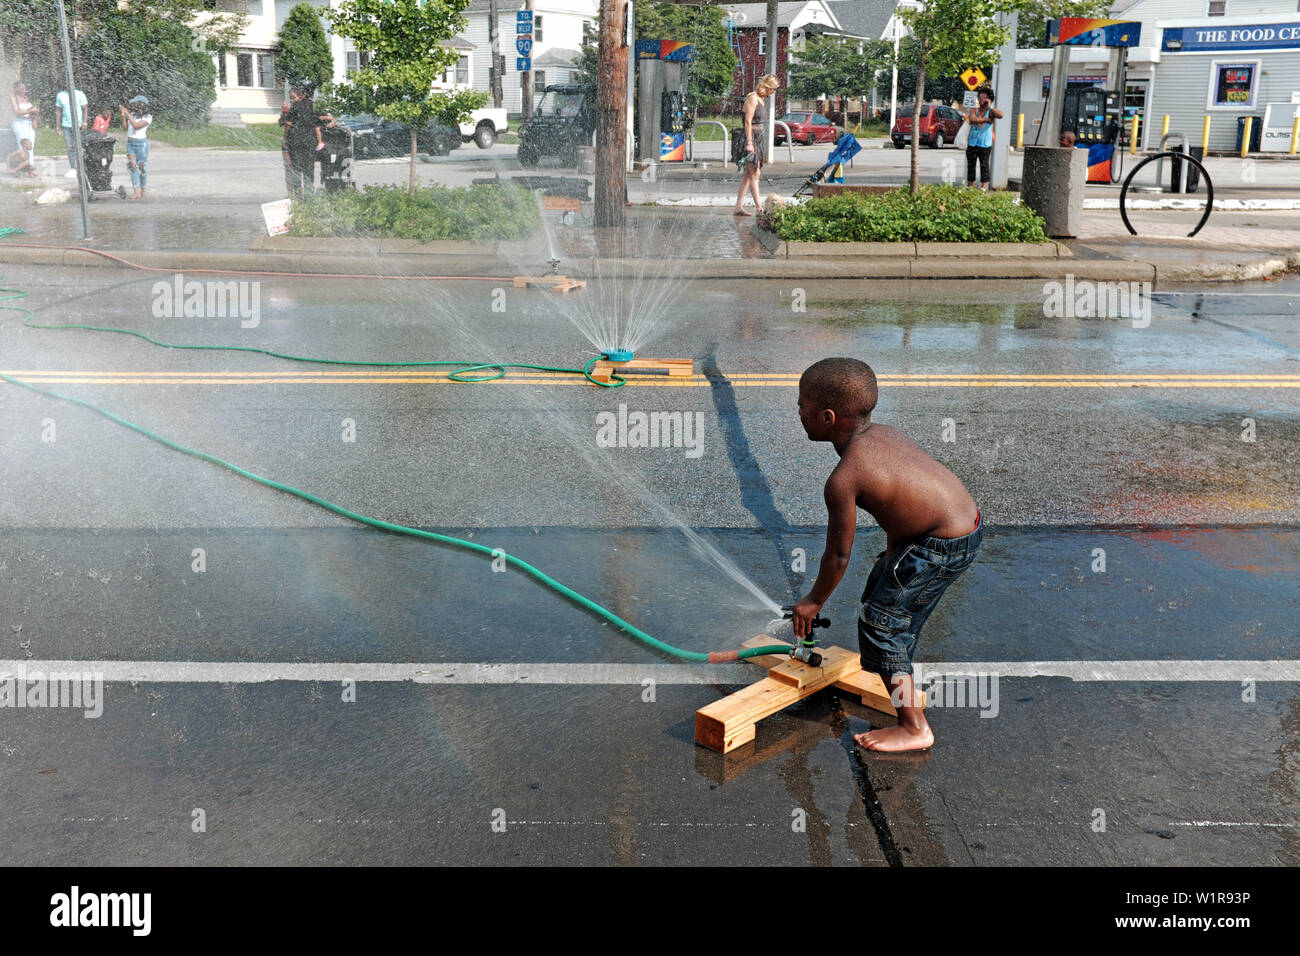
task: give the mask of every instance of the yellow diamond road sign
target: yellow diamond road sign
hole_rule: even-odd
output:
[[[969,89],[974,90],[986,82],[987,78],[985,74],[978,68],[969,68],[960,74],[960,78]]]

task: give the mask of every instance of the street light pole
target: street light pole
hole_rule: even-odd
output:
[[[87,185],[82,154],[79,118],[84,120],[85,114],[79,107],[73,75],[65,9],[63,0],[58,0],[57,4],[67,87],[68,106],[74,145],[74,168],[77,172],[83,228],[83,240],[91,239],[86,190]]]
[[[893,60],[891,86],[890,135],[892,135],[897,119],[898,58],[899,50],[899,28],[900,24],[896,16],[892,19],[893,31]]]

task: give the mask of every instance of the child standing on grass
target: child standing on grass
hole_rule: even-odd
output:
[[[878,399],[875,374],[866,363],[850,358],[828,358],[809,366],[800,379],[798,409],[808,439],[831,442],[841,459],[825,484],[824,496],[828,512],[827,544],[813,589],[793,606],[795,636],[802,638],[844,574],[849,562],[860,508],[871,514],[887,535],[887,548],[877,558],[863,592],[858,628],[862,668],[881,675],[898,711],[898,725],[854,736],[863,749],[894,752],[929,749],[934,738],[913,687],[913,659],[920,630],[948,586],[974,561],[982,539],[981,512],[959,479],[898,430],[870,420]]]

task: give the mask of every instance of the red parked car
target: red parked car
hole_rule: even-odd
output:
[[[923,104],[921,108],[920,125],[920,144],[938,149],[944,145],[955,141],[963,121],[963,115],[956,110],[949,107],[936,104]],[[894,146],[899,150],[911,141],[914,105],[899,108],[891,135]]]
[[[834,143],[839,140],[840,130],[826,117],[814,112],[790,112],[779,117],[779,122],[789,125],[791,136],[795,143],[808,144],[825,142]],[[776,125],[773,132],[774,143],[778,145],[785,143],[785,128]]]

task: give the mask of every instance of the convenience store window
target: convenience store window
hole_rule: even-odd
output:
[[[1260,61],[1216,61],[1211,62],[1210,81],[1207,110],[1250,110],[1254,109]]]

